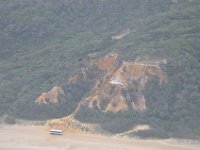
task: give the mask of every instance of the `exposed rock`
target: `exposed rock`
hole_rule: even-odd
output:
[[[155,76],[159,78],[161,84],[166,81],[166,77],[159,65],[158,61],[147,63],[143,60],[142,62],[126,62],[116,53],[110,53],[105,56],[96,60],[93,60],[86,63],[86,70],[82,71],[84,78],[88,78],[88,73],[90,69],[96,67],[95,72],[103,72],[99,77],[95,76],[88,79],[96,81],[94,85],[88,93],[88,96],[82,99],[79,105],[75,112],[81,111],[81,107],[83,106],[89,109],[97,109],[106,112],[108,111],[113,112],[125,111],[129,109],[134,109],[138,111],[142,111],[146,110],[146,99],[143,93],[145,89],[145,86],[147,82],[151,77]],[[78,82],[77,76],[75,81],[74,79],[73,82]]]
[[[98,69],[108,72],[111,72],[115,70],[119,65],[121,58],[120,59],[119,54],[112,52],[114,53],[110,53],[105,56],[102,58],[100,58],[96,60],[90,61],[90,62],[86,64],[90,68],[95,65],[96,67],[97,65]]]
[[[147,81],[153,77],[158,77],[161,85],[166,80],[166,76],[159,65],[168,62],[164,59],[160,60],[156,59],[156,60],[148,58],[145,63],[145,59],[137,58],[135,62],[124,61],[117,52],[113,52],[97,59],[92,59],[86,62],[85,61],[85,66],[76,71],[76,73],[70,77],[69,77],[68,81],[69,87],[71,84],[75,88],[77,95],[83,88],[84,94],[78,94],[83,96],[80,100],[79,104],[74,113],[81,112],[83,107],[85,109],[99,110],[103,112],[123,112],[128,110],[133,109],[137,111],[145,111],[148,106],[146,106],[146,98],[143,93],[144,93],[145,88]],[[37,98],[36,102],[41,103],[47,104],[49,102],[53,103],[57,103],[59,95],[64,95],[64,92],[61,87],[55,86],[48,92],[43,93]]]
[[[62,88],[58,86],[54,86],[50,91],[42,93],[36,100],[35,102],[38,103],[43,103],[47,104],[49,102],[54,103],[58,103],[58,98],[60,95],[64,95],[64,92]]]
[[[117,53],[113,52],[97,59],[91,59],[85,63],[83,67],[76,70],[76,71],[72,76],[68,78],[68,86],[71,91],[67,92],[74,92],[73,98],[76,99],[76,108],[74,112],[69,116],[59,119],[54,120],[47,122],[47,128],[56,128],[69,131],[67,132],[75,132],[94,133],[94,131],[99,131],[104,134],[107,131],[114,133],[127,131],[129,127],[133,126],[132,120],[125,120],[122,125],[119,125],[116,129],[111,128],[111,126],[107,121],[109,117],[105,119],[104,112],[110,112],[114,113],[121,112],[125,112],[129,110],[133,110],[141,112],[145,111],[147,107],[146,102],[149,98],[144,96],[144,92],[146,87],[147,82],[153,78],[151,77],[157,77],[162,85],[166,80],[166,76],[161,67],[161,64],[165,64],[167,61],[166,59],[162,59],[138,58],[134,61],[126,61]],[[40,95],[35,102],[43,103],[47,104],[48,102],[57,103],[59,96],[64,94],[64,93],[61,87],[55,86],[53,89]],[[119,120],[114,120],[111,124],[119,123]],[[95,119],[92,117],[97,117]]]
[[[132,32],[130,31],[134,31],[137,29],[133,26],[129,27],[125,29],[124,29],[117,34],[113,36],[112,35],[112,40],[119,40],[123,38],[129,34]]]

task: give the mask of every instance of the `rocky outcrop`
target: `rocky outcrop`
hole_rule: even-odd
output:
[[[115,35],[112,36],[112,40],[119,40],[123,38],[132,32],[136,31],[136,28],[134,26],[130,26],[132,27],[129,27],[120,31],[120,32]]]
[[[123,132],[132,127],[134,123],[133,120],[127,118],[123,120],[123,118],[115,119],[110,123],[109,121],[112,117],[103,112],[109,112],[114,113],[111,115],[118,115],[117,112],[125,112],[129,110],[134,110],[140,112],[142,112],[146,110],[148,106],[146,103],[149,98],[144,96],[144,92],[148,81],[150,81],[154,77],[158,77],[160,85],[164,83],[167,79],[165,74],[162,69],[161,65],[168,62],[165,60],[153,59],[147,58],[149,59],[138,58],[134,61],[126,61],[117,53],[113,52],[98,58],[92,58],[83,65],[82,64],[82,68],[77,69],[68,79],[68,83],[67,84],[68,90],[65,91],[67,96],[67,92],[74,93],[72,97],[74,102],[77,98],[76,104],[74,108],[76,107],[75,111],[68,116],[60,119],[50,120],[52,121],[47,122],[47,128],[56,128],[69,131],[67,132],[76,132],[93,133],[99,130],[99,133],[103,133],[108,131],[112,133],[116,133]],[[57,103],[59,95],[64,95],[63,89],[57,86],[48,92],[44,93],[37,98],[36,102],[43,103],[49,103],[47,102]],[[70,104],[74,103],[71,100]],[[127,114],[125,113],[119,113],[122,114]],[[112,126],[115,125],[115,128]]]
[[[104,112],[114,112],[125,111],[129,109],[133,109],[138,111],[142,111],[146,110],[146,99],[144,95],[143,95],[147,81],[154,76],[159,78],[161,84],[166,81],[166,77],[159,65],[151,63],[139,62],[127,62],[122,59],[117,53],[110,53],[105,56],[101,58],[87,62],[85,70],[83,77],[88,78],[88,73],[91,68],[96,68],[95,72],[99,72],[102,74],[98,78],[92,77],[89,79],[95,80],[95,84],[88,93],[88,96],[84,97],[81,101],[78,107],[75,112],[80,112],[82,107],[90,109],[96,109],[100,110]],[[72,80],[78,82],[77,77],[76,80]]]
[[[113,52],[97,59],[92,59],[86,62],[83,67],[77,70],[75,74],[68,78],[68,86],[71,86],[71,91],[74,87],[76,95],[80,97],[80,101],[74,113],[83,111],[82,108],[86,109],[99,110],[103,112],[123,112],[128,110],[145,111],[148,106],[146,106],[146,101],[149,99],[144,96],[145,87],[147,83],[152,77],[156,77],[160,80],[160,84],[166,81],[166,76],[159,65],[163,62],[165,63],[168,61],[153,60],[149,61],[149,57],[145,63],[145,59],[136,59],[136,61],[126,61],[117,53]],[[48,92],[43,93],[37,98],[36,103],[43,103],[47,104],[49,102],[53,103],[57,103],[59,95],[64,95],[64,92],[61,87],[55,86]]]
[[[58,98],[60,95],[64,95],[64,92],[62,88],[58,86],[54,86],[50,91],[42,93],[36,100],[35,102],[38,103],[42,103],[47,104],[49,102],[53,103],[57,103],[58,102]]]

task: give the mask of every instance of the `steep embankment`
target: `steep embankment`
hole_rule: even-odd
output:
[[[49,101],[52,103],[58,103],[58,99],[60,95],[64,95],[64,92],[62,88],[58,86],[54,86],[50,91],[42,93],[36,100],[35,102],[38,103],[42,103],[47,104],[48,100]]]
[[[144,92],[146,84],[152,77],[158,77],[160,81],[160,84],[167,80],[165,74],[159,66],[153,63],[137,62],[127,62],[123,60],[119,54],[115,53],[110,53],[105,56],[101,58],[87,62],[86,68],[84,68],[84,72],[81,74],[86,78],[90,78],[87,73],[91,68],[96,68],[96,72],[101,72],[100,77],[95,79],[95,84],[90,90],[85,98],[81,100],[79,106],[76,110],[76,112],[81,111],[81,107],[86,107],[89,109],[96,109],[100,110],[104,112],[115,112],[126,111],[129,109],[133,109],[139,111],[146,111],[146,99],[144,95]],[[79,82],[78,80],[75,82]]]
[[[84,67],[80,68],[78,72],[77,72],[68,79],[68,87],[73,85],[77,86],[81,84],[84,87],[90,87],[83,97],[80,98],[80,102],[75,110],[70,116],[50,121],[47,124],[48,127],[53,128],[57,128],[75,132],[99,132],[103,133],[110,132],[122,132],[134,127],[136,125],[131,121],[133,121],[129,116],[116,130],[114,125],[112,128],[113,122],[109,123],[107,119],[105,122],[106,115],[103,119],[101,114],[108,113],[116,114],[119,113],[126,114],[129,112],[142,114],[148,107],[145,101],[148,101],[148,97],[145,97],[144,94],[147,82],[149,82],[154,78],[158,78],[160,86],[167,82],[167,77],[160,66],[161,64],[166,63],[166,61],[155,59],[150,61],[143,59],[137,59],[137,61],[125,61],[119,53],[115,52],[112,52],[98,58],[94,58],[90,60],[86,61]],[[58,93],[63,94],[64,92],[60,92],[61,88],[59,86],[55,92],[55,86],[51,91],[41,95],[35,102],[44,102],[45,104],[49,104],[45,101],[53,98],[47,97],[52,94],[58,96]],[[116,123],[123,119],[123,116],[118,116],[118,119],[114,121]],[[125,126],[118,131],[117,131],[121,126]],[[56,98],[56,103],[60,103],[59,102]],[[95,112],[98,112],[95,117]]]

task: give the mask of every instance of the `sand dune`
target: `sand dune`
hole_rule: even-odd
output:
[[[132,140],[109,137],[92,135],[65,134],[62,136],[57,136],[49,135],[48,132],[43,129],[43,127],[27,126],[22,126],[16,125],[10,126],[0,125],[0,150],[114,150],[170,150],[199,150],[200,145],[196,144],[190,144],[173,142],[173,144],[162,140]]]

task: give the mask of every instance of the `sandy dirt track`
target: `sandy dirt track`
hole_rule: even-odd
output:
[[[90,135],[83,135],[65,134],[62,136],[57,136],[49,135],[47,131],[45,131],[42,127],[28,126],[22,126],[16,125],[10,126],[0,125],[0,150],[200,150],[200,145],[196,144],[195,145],[189,144],[190,145],[178,143],[174,144],[171,144],[165,141],[159,140],[131,140],[100,136]]]

